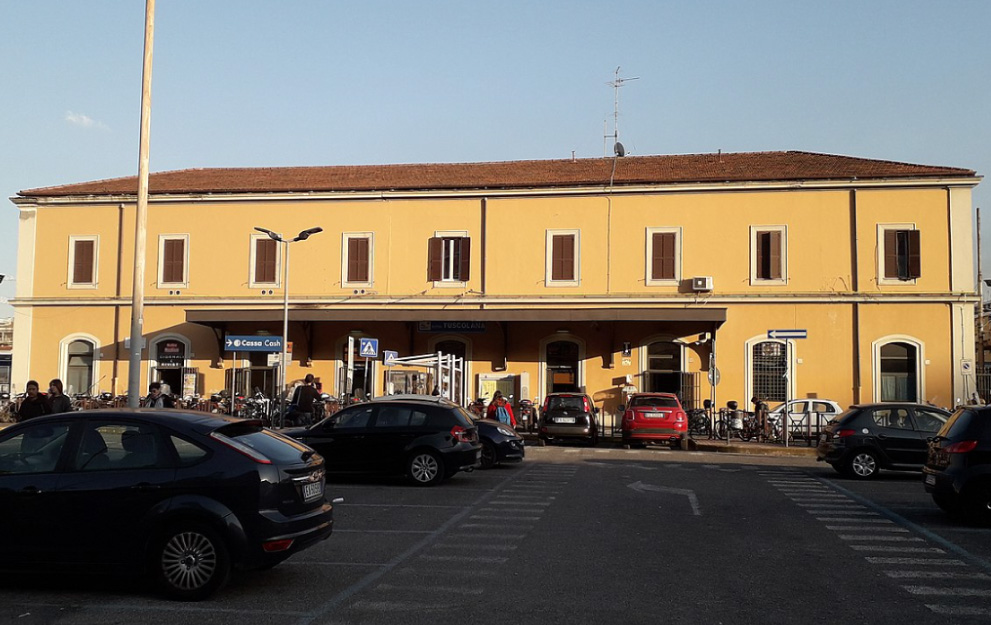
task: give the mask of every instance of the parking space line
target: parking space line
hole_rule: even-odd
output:
[[[501,564],[506,562],[509,558],[496,556],[467,556],[463,555],[445,556],[438,556],[423,554],[418,556],[418,559],[433,561],[454,562],[459,561],[463,562]]]
[[[901,553],[922,553],[945,554],[945,550],[935,547],[896,547],[881,545],[849,545],[853,550],[858,551]]]
[[[879,557],[869,556],[864,559],[871,564],[892,565],[914,565],[937,566],[966,566],[965,562],[957,559],[943,558],[919,558],[897,557]]]
[[[901,536],[880,535],[860,534],[841,534],[837,536],[842,540],[853,541],[862,540],[866,540],[884,542],[925,542],[921,537]]]
[[[366,503],[347,503],[347,502],[341,505],[348,507],[365,507],[388,508],[414,508],[437,509],[460,509],[464,506],[432,504],[388,504]]]
[[[467,533],[469,534],[449,534],[448,537],[452,539],[464,540],[477,539],[488,541],[494,538],[499,538],[516,540],[520,540],[526,537],[526,534],[502,534],[496,533],[474,534]]]
[[[498,500],[494,500],[488,503],[491,505],[516,505],[539,506],[550,506],[553,502],[539,501],[514,501],[516,500],[508,501]]]
[[[471,545],[471,550],[514,551],[518,549],[518,544],[506,544],[485,544]],[[432,546],[433,549],[452,549],[465,549],[466,545],[463,543],[456,543],[452,544],[448,543],[438,543]]]
[[[991,615],[991,609],[987,608],[981,608],[958,606],[952,606],[932,605],[928,604],[925,606],[935,613],[948,615],[961,616],[986,616]]]
[[[943,588],[928,586],[902,586],[905,590],[912,594],[921,595],[948,596],[967,597],[991,597],[991,590],[987,589],[973,588]]]
[[[864,523],[887,524],[894,524],[894,521],[888,519],[878,518],[861,518],[839,517],[817,517],[816,520],[826,522],[851,522]],[[833,513],[825,513],[828,514],[839,514],[839,512],[835,512]]]
[[[895,570],[884,571],[885,575],[894,579],[961,579],[970,581],[973,580],[991,580],[991,576],[985,574],[968,572],[942,571],[916,570],[912,571]]]
[[[427,530],[364,530],[336,529],[332,530],[334,534],[341,533],[372,534],[429,534],[433,531]]]
[[[895,526],[889,527],[867,526],[843,525],[825,525],[826,529],[837,531],[881,531],[892,532],[909,533],[908,529]]]
[[[459,526],[461,528],[474,528],[481,529],[485,528],[506,529],[505,524],[483,523],[465,523]],[[531,529],[533,525],[517,525],[516,529]]]
[[[524,516],[495,515],[494,515],[473,515],[468,518],[475,519],[490,519],[513,520],[525,520],[536,521],[540,520],[540,517]]]
[[[430,590],[436,592],[441,592],[447,594],[455,594],[480,595],[486,590],[481,588],[442,586],[431,586]],[[377,586],[376,588],[382,590],[389,590],[408,591],[423,592],[423,586],[417,586],[397,585],[385,583]]]

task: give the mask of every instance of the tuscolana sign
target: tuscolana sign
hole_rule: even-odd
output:
[[[486,330],[486,323],[481,321],[419,321],[417,327],[419,332],[430,333],[456,332],[469,333],[484,333]]]
[[[282,341],[283,337],[278,336],[236,335],[227,335],[225,338],[225,349],[228,351],[245,351],[276,352],[282,350]]]

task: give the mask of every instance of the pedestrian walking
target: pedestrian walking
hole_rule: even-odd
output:
[[[51,405],[51,414],[72,412],[72,404],[70,399],[63,391],[63,382],[59,379],[54,379],[50,381],[48,397]]]
[[[16,420],[20,422],[43,415],[51,414],[52,408],[47,396],[41,393],[38,382],[34,380],[27,381],[25,389],[25,396],[15,414]]]
[[[320,397],[320,394],[314,383],[314,376],[311,374],[307,374],[302,385],[296,387],[291,400],[289,413],[295,425],[307,425],[312,424],[315,406]]]
[[[149,391],[147,396],[142,404],[143,407],[156,408],[173,408],[175,405],[173,398],[162,392],[162,386],[160,382],[152,382],[149,386]]]
[[[492,400],[487,409],[487,418],[497,420],[507,425],[511,425],[514,429],[516,426],[516,420],[513,414],[511,406],[501,392],[497,390],[494,394]]]

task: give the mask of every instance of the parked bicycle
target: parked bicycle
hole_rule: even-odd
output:
[[[690,436],[695,437],[711,437],[712,432],[709,414],[703,409],[694,409],[687,412],[688,420],[688,431]]]

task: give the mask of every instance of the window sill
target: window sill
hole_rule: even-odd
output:
[[[787,286],[787,279],[761,279],[752,277],[750,281],[750,286]]]
[[[92,290],[98,289],[98,283],[71,283],[67,285],[67,289]]]
[[[467,287],[467,282],[459,281],[435,281],[432,283],[434,288],[458,288],[463,289]]]

